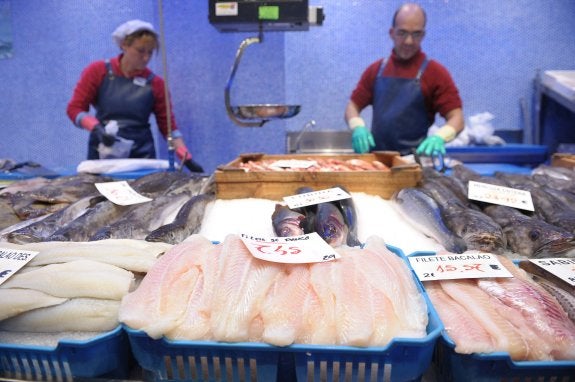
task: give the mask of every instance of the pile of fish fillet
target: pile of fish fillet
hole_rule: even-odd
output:
[[[498,256],[499,260],[511,273],[514,277],[431,281],[424,282],[424,287],[448,334],[455,344],[455,351],[462,354],[480,353],[507,352],[513,360],[521,361],[526,360],[548,361],[557,360],[575,360],[575,326],[557,300],[538,284],[525,272],[504,256]]]
[[[54,242],[32,243],[25,245],[1,243],[4,248],[39,252],[27,265],[0,285],[0,331],[31,333],[90,332],[106,332],[119,326],[118,315],[121,299],[136,288],[142,276],[148,272],[159,256],[173,245],[163,243],[155,243],[138,240],[124,239],[111,239],[101,241],[80,243],[72,242]]]
[[[120,321],[131,328],[144,331],[152,338],[166,337],[173,340],[212,340],[226,342],[263,342],[279,346],[298,344],[369,346],[386,346],[394,337],[425,338],[428,319],[427,305],[405,261],[389,250],[382,239],[376,236],[368,238],[364,248],[341,246],[336,249],[341,256],[340,260],[310,264],[282,264],[263,261],[252,256],[238,235],[229,234],[220,244],[214,244],[201,235],[194,235],[184,242],[175,246],[159,259],[145,276],[137,289],[123,298],[119,313]]]

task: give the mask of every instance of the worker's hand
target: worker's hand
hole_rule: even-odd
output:
[[[200,165],[191,159],[188,159],[183,162],[183,165],[191,172],[199,173],[203,173],[205,171],[204,170],[201,165]]]
[[[418,154],[423,154],[427,156],[431,156],[432,154],[437,152],[443,155],[446,153],[445,148],[445,143],[444,139],[437,135],[433,135],[428,137],[417,147],[416,152]]]
[[[93,134],[97,137],[98,141],[102,143],[106,146],[109,147],[113,145],[117,138],[113,135],[107,134],[104,126],[100,124],[96,124],[98,125],[95,125],[91,133],[92,134]]]
[[[371,147],[374,147],[375,145],[374,139],[372,133],[364,126],[358,126],[353,129],[352,138],[352,145],[355,152],[360,154],[369,152]]]

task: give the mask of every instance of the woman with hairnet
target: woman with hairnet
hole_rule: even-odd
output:
[[[164,138],[168,136],[168,119],[166,94],[164,80],[155,74],[147,67],[152,55],[159,47],[158,35],[150,23],[139,20],[132,20],[120,25],[111,36],[122,51],[120,55],[110,59],[93,62],[85,68],[74,90],[73,95],[67,107],[67,114],[75,125],[90,132],[88,152],[88,159],[101,159],[113,157],[134,158],[155,158],[156,154],[149,120],[151,113],[155,114],[157,124]],[[194,161],[183,140],[181,132],[177,128],[173,113],[170,114],[171,130],[175,152],[184,165],[192,172],[203,172],[202,167]],[[89,114],[90,104],[95,108],[96,116]]]

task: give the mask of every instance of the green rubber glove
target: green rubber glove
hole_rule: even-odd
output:
[[[359,126],[353,129],[352,138],[352,145],[355,152],[361,154],[369,152],[371,147],[374,147],[375,145],[374,139],[372,133],[364,126]]]
[[[445,141],[440,137],[436,135],[433,135],[426,138],[418,147],[416,151],[417,154],[423,154],[427,156],[431,156],[434,152],[438,152],[444,155],[446,154],[445,147]]]

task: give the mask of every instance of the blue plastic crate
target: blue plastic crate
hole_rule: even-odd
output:
[[[486,354],[461,354],[454,352],[455,344],[445,332],[437,343],[434,359],[435,372],[439,380],[447,382],[461,381],[466,382],[471,381],[484,382],[507,381],[553,381],[562,382],[575,381],[575,361],[512,361],[507,352],[497,352]]]
[[[258,381],[271,382],[353,381],[357,382],[394,381],[419,381],[430,366],[435,344],[440,335],[442,328],[436,312],[430,307],[426,337],[418,339],[406,338],[396,338],[385,347],[367,347],[308,345],[293,345],[285,347],[278,347],[262,343],[224,343],[212,341],[171,341],[165,338],[154,340],[142,331],[138,331],[125,327],[132,347],[132,351],[148,380],[159,381]],[[403,252],[398,248],[388,245],[389,249],[405,260]],[[420,282],[414,277],[419,290],[423,293]],[[429,309],[430,305],[427,295],[423,294]]]
[[[143,369],[146,380],[161,381],[275,381],[278,373],[278,366],[281,348],[259,343],[223,343],[212,341],[171,341],[165,338],[153,339],[144,332],[126,328],[135,359]]]
[[[75,378],[93,378],[97,377],[124,378],[128,377],[133,361],[127,336],[119,325],[115,330],[104,333],[89,340],[83,341],[61,340],[55,348],[39,346],[30,346],[7,344],[0,344],[0,378],[8,378],[33,381],[71,381]]]
[[[507,352],[463,354],[455,352],[455,344],[443,327],[434,351],[432,364],[438,381],[447,382],[470,382],[531,381],[540,381],[575,382],[575,360],[569,361],[513,361]],[[419,251],[411,254],[410,256],[434,255],[435,252]],[[432,304],[428,298],[428,304]]]

